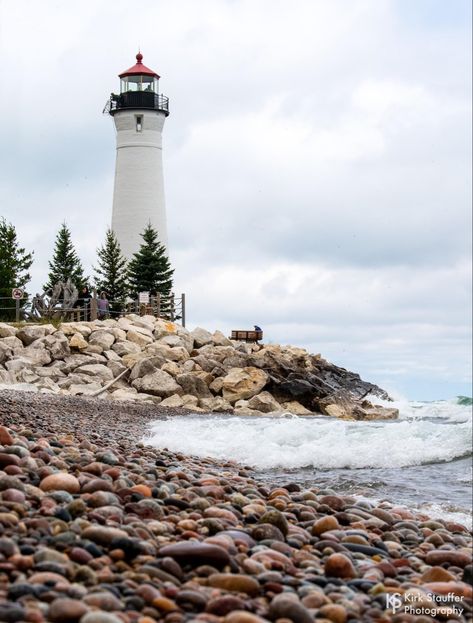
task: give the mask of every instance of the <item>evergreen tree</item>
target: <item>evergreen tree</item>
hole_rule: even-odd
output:
[[[27,253],[25,249],[19,246],[15,227],[11,223],[7,223],[5,219],[1,216],[0,221],[0,298],[7,297],[0,302],[0,307],[11,307],[13,310],[0,310],[0,316],[6,320],[12,320],[15,315],[16,302],[11,299],[11,290],[16,287],[24,288],[31,278],[29,270],[33,262],[33,253]],[[27,300],[21,299],[20,306]]]
[[[127,261],[121,252],[121,248],[114,232],[110,228],[106,233],[105,243],[97,251],[99,266],[94,268],[96,285],[98,293],[105,291],[109,300],[114,301],[124,301],[128,294]]]
[[[174,269],[172,269],[167,254],[165,246],[159,242],[158,233],[149,223],[141,234],[143,241],[139,250],[133,256],[129,263],[128,269],[129,289],[131,298],[136,298],[139,292],[149,291],[151,295],[159,294],[166,297],[170,295],[173,285],[173,277]]]
[[[82,265],[72,243],[71,234],[65,222],[60,228],[56,237],[55,247],[53,257],[49,264],[50,271],[48,275],[48,280],[44,287],[46,289],[51,289],[60,281],[66,282],[69,277],[79,291],[86,285],[88,281],[84,274]]]

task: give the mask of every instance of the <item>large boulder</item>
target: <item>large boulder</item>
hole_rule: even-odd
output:
[[[190,394],[199,398],[211,397],[211,393],[208,386],[205,381],[194,373],[182,373],[184,374],[179,374],[176,378],[177,383],[181,386],[185,394]]]
[[[179,408],[184,406],[184,402],[182,397],[177,394],[173,394],[175,395],[169,396],[170,397],[164,399],[160,404],[161,406],[166,407]]]
[[[14,351],[20,350],[24,348],[23,342],[18,338],[15,336],[7,336],[9,337],[0,338],[0,343],[9,347],[12,350],[16,350]]]
[[[198,327],[191,331],[191,335],[194,341],[194,348],[200,348],[207,344],[211,344],[213,340],[212,339],[212,334],[208,331],[202,328]]]
[[[312,412],[297,401],[289,401],[282,404],[284,411],[288,412],[294,415],[304,416],[305,415],[312,415]]]
[[[9,359],[12,353],[12,349],[7,346],[9,345],[4,344],[0,341],[0,364]]]
[[[135,343],[130,342],[126,341],[127,342],[120,342],[112,344],[112,350],[118,354],[121,357],[132,354],[139,353],[141,352],[141,348]]]
[[[234,368],[230,370],[223,380],[223,398],[234,404],[237,400],[250,398],[261,392],[268,381],[268,375],[262,370],[252,367],[247,367],[243,368]]]
[[[323,414],[340,419],[351,420],[387,420],[399,418],[399,411],[395,408],[389,408],[378,405],[374,405],[367,400],[359,401],[349,396],[336,393],[318,400],[318,407]]]
[[[183,341],[180,336],[176,334],[177,335],[171,335],[165,336],[159,339],[159,344],[164,344],[171,347],[177,347],[175,346],[185,347],[185,345]]]
[[[82,322],[70,322],[68,323],[61,323],[60,330],[67,336],[71,336],[77,333],[81,334],[82,336],[87,337],[92,333],[92,327],[90,323]]]
[[[126,370],[128,370],[127,366],[123,365],[120,361],[116,361],[112,360],[113,361],[108,361],[106,365],[112,372],[114,378],[118,377],[118,376]]]
[[[181,346],[171,347],[167,345],[158,342],[154,342],[146,347],[146,353],[150,355],[161,355],[164,359],[177,362],[189,360],[189,354],[186,348]]]
[[[69,342],[66,336],[63,332],[58,330],[54,334],[46,336],[40,340],[39,340],[49,352],[53,360],[59,359],[63,359],[70,354]]]
[[[112,370],[105,365],[101,364],[88,364],[79,367],[76,369],[76,373],[84,374],[100,381],[107,382],[113,380],[114,376]]]
[[[3,384],[9,384],[14,382],[14,375],[8,371],[0,367],[0,385]]]
[[[159,339],[168,335],[173,335],[178,333],[178,325],[172,322],[159,319],[155,321],[154,328],[154,338]]]
[[[64,360],[65,366],[61,369],[67,374],[77,368],[77,367],[89,364],[106,363],[106,358],[100,355],[93,355],[80,353],[67,356]]]
[[[203,398],[199,399],[199,407],[207,412],[228,413],[232,412],[232,405],[226,400],[220,396],[215,397],[211,397]]]
[[[140,378],[135,379],[132,383],[133,388],[134,387],[140,392],[148,393],[162,398],[166,398],[175,394],[183,395],[184,391],[182,388],[171,375],[161,370],[157,370]]]
[[[220,331],[216,330],[212,335],[212,343],[218,346],[228,346],[233,348],[234,349],[235,348],[235,344]]]
[[[0,338],[8,337],[16,335],[17,329],[14,327],[6,323],[0,322]]]
[[[36,340],[52,334],[56,332],[56,328],[50,324],[45,324],[43,325],[34,325],[26,326],[22,328],[17,331],[16,336],[21,340],[23,344],[27,346],[31,344]]]
[[[167,361],[161,365],[160,369],[166,372],[172,376],[175,377],[183,372],[183,371],[176,362],[171,361]]]
[[[115,342],[115,337],[111,331],[101,329],[103,330],[97,330],[92,332],[89,337],[89,344],[92,345],[99,346],[103,350],[109,350]]]
[[[264,391],[254,396],[249,400],[248,405],[249,408],[255,410],[265,413],[276,412],[282,412],[282,407],[274,397],[267,391]]]
[[[131,342],[138,345],[142,349],[146,347],[149,344],[153,343],[154,340],[152,334],[148,335],[142,331],[139,331],[134,329],[130,329],[127,333],[127,341]]]
[[[69,341],[69,347],[80,351],[84,350],[88,348],[88,343],[85,339],[83,335],[81,333],[77,332],[72,335]]]
[[[34,360],[30,358],[26,357],[22,357],[18,356],[18,357],[9,360],[5,362],[5,368],[10,372],[15,373],[25,368],[30,369],[34,368],[36,364]]]
[[[141,358],[133,365],[132,370],[130,376],[130,380],[133,381],[136,379],[152,373],[154,372],[162,366],[165,360],[161,356],[157,356]]]
[[[42,344],[37,341],[31,345],[25,348],[21,353],[21,357],[26,357],[30,359],[37,365],[46,365],[52,362],[52,358],[49,352]]]

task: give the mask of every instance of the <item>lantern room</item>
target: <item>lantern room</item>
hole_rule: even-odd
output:
[[[159,75],[147,67],[142,63],[143,55],[139,52],[136,56],[136,64],[119,75],[120,79],[120,92],[123,93],[131,91],[150,91],[158,94]]]
[[[155,72],[142,63],[143,55],[139,52],[136,56],[136,64],[119,74],[120,82],[120,95],[112,94],[110,100],[105,107],[103,111],[112,115],[120,110],[133,108],[138,109],[142,109],[155,110],[163,113],[167,116],[169,113],[169,102],[168,98],[159,93],[159,82],[160,76]]]

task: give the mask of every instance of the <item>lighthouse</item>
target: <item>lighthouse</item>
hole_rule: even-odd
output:
[[[116,162],[113,201],[112,228],[119,242],[124,256],[129,259],[139,248],[142,242],[141,234],[148,223],[157,230],[160,242],[167,246],[167,234],[162,155],[162,133],[165,119],[169,114],[169,99],[159,92],[159,74],[143,65],[143,55],[138,53],[134,65],[120,74],[120,95],[112,94],[103,111],[113,116],[116,130]]]

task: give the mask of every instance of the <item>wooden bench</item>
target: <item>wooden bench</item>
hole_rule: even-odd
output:
[[[257,342],[263,338],[263,331],[249,330],[232,330],[231,335],[229,339],[238,341],[253,342]]]

